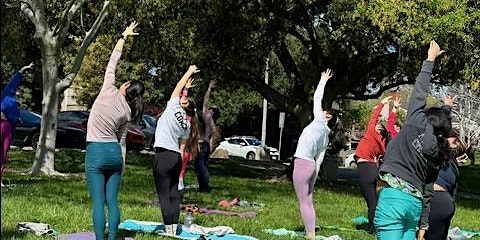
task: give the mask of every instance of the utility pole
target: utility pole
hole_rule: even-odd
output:
[[[267,116],[267,110],[268,104],[266,99],[264,97],[263,104],[263,109],[262,128],[262,132],[261,139],[262,145],[266,145],[266,134]],[[265,81],[265,83],[268,84],[269,63],[270,54],[269,54],[266,59],[265,76],[264,75]]]

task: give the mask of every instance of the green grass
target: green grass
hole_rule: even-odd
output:
[[[2,239],[52,239],[48,237],[38,237],[31,234],[21,234],[16,229],[16,224],[23,221],[48,223],[60,233],[68,233],[93,230],[91,222],[91,207],[83,172],[84,153],[77,151],[62,150],[56,153],[56,170],[73,175],[67,178],[34,176],[21,174],[31,166],[34,152],[12,149],[4,182],[10,186],[2,188]],[[290,239],[262,233],[262,229],[286,228],[300,231],[303,227],[298,208],[298,204],[291,184],[283,181],[269,181],[282,173],[281,169],[271,169],[267,170],[247,168],[236,161],[212,161],[210,166],[211,184],[214,188],[210,194],[197,193],[193,189],[186,192],[185,203],[193,203],[214,208],[219,200],[236,197],[251,202],[264,203],[265,207],[257,212],[257,217],[248,219],[215,215],[195,215],[195,223],[209,227],[220,225],[231,226],[237,233],[253,236],[259,239]],[[152,173],[152,156],[147,154],[131,153],[127,159],[127,166],[119,195],[120,206],[122,213],[122,220],[131,219],[162,222],[159,207],[146,205],[145,201],[156,199]],[[350,186],[319,184],[314,195],[318,226],[335,226],[355,230],[351,219],[360,215],[366,215],[366,207],[358,188]],[[480,231],[480,199],[458,198],[457,209],[452,225],[475,231]],[[480,165],[461,167],[462,177],[460,181],[460,191],[478,191]],[[317,234],[325,236],[338,235],[344,239],[373,240],[373,236],[357,231],[344,231],[321,229]],[[121,232],[120,235],[133,237],[137,239],[159,239],[159,236]],[[186,177],[186,184],[196,184],[192,166],[189,166]],[[245,207],[239,207],[230,210],[239,212],[253,209]]]

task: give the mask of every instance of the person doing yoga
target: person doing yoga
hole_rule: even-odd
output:
[[[102,87],[91,109],[87,126],[87,145],[85,157],[85,170],[88,188],[92,202],[92,216],[96,240],[104,239],[105,221],[105,203],[108,210],[108,240],[116,239],[116,233],[120,220],[120,210],[118,204],[118,192],[125,167],[126,153],[126,138],[129,122],[136,122],[142,117],[144,108],[143,104],[144,84],[138,81],[126,81],[118,89],[115,85],[115,74],[117,63],[121,56],[125,41],[130,36],[139,35],[133,31],[138,24],[134,21],[124,31],[121,38],[117,41],[107,66]]]

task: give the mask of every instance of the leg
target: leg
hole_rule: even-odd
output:
[[[102,172],[91,167],[90,168],[87,160],[86,168],[86,172],[87,184],[91,199],[92,203],[92,217],[96,239],[98,240],[103,238],[105,226],[105,214],[104,210],[105,200],[105,178]]]
[[[118,191],[120,186],[121,178],[121,164],[119,170],[120,171],[115,171],[110,173],[107,180],[106,187],[106,200],[108,211],[108,240],[112,240],[116,239],[116,232],[118,228],[120,221],[120,217],[121,213],[118,204]]]
[[[210,152],[210,147],[208,142],[202,142],[200,145],[200,150],[198,154],[198,156],[194,164],[198,182],[199,183],[199,187],[198,191],[201,192],[208,192],[210,191],[209,182],[209,177],[208,164]]]
[[[1,177],[0,182],[3,178],[4,171],[8,157],[8,154],[13,136],[12,135],[12,127],[11,123],[7,120],[1,118],[0,129],[2,145],[0,149],[1,153],[0,154],[0,159]]]
[[[435,192],[435,194],[431,201],[430,205],[429,228],[430,230],[425,233],[425,240],[442,240],[447,239],[449,227],[454,214],[455,209],[452,197],[450,195],[448,192]]]
[[[160,203],[163,220],[165,225],[170,225],[174,223],[174,213],[175,209],[179,209],[178,194],[178,187],[179,171],[181,168],[181,163],[180,154],[172,151],[164,150],[155,154],[155,159],[153,173],[154,177],[156,190]],[[178,171],[176,176],[172,176],[172,170],[178,165]],[[176,206],[172,206],[172,192],[174,194],[173,199],[176,199]],[[172,186],[174,186],[174,193],[172,190]]]
[[[368,227],[368,231],[372,233],[374,232],[374,226],[373,221],[375,214],[375,210],[377,202],[376,183],[377,174],[378,174],[375,164],[368,162],[363,162],[359,163],[358,162],[359,183],[363,196],[367,205],[368,211],[368,218],[369,222]]]
[[[178,224],[179,221],[180,209],[181,200],[180,195],[178,190],[179,176],[181,169],[181,160],[179,157],[176,165],[171,169],[170,174],[170,190],[172,213],[172,218],[173,224]]]
[[[422,209],[422,204],[420,200],[408,194],[396,189],[388,187],[385,187],[380,191],[375,214],[374,222],[377,235],[377,239],[381,240],[398,239],[409,239],[410,235],[412,229],[414,234]]]
[[[316,218],[313,203],[313,184],[315,176],[315,163],[313,162],[296,158],[294,159],[295,163],[293,174],[293,181],[296,194],[299,202],[301,215],[304,222],[307,238],[315,238],[315,222]]]

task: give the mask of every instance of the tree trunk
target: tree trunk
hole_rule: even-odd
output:
[[[40,137],[33,165],[30,170],[30,173],[34,174],[57,175],[61,175],[60,173],[56,172],[54,167],[55,147],[57,127],[57,119],[59,99],[56,86],[58,75],[58,54],[53,41],[50,36],[51,41],[45,40],[47,46],[42,47],[42,61],[43,89],[42,112],[42,117]]]

